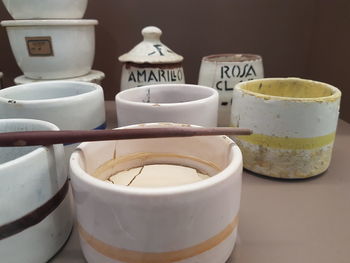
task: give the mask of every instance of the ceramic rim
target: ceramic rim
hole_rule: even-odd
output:
[[[73,102],[78,99],[82,99],[85,97],[89,96],[94,93],[103,92],[103,90],[101,86],[97,84],[88,82],[74,81],[64,81],[59,80],[55,81],[43,81],[23,84],[21,85],[17,85],[0,90],[0,102],[6,103],[10,100],[17,101],[15,102],[24,105],[38,105],[46,103],[51,103]],[[50,86],[54,86],[54,84],[65,84],[80,85],[92,87],[93,89],[89,90],[86,92],[76,95],[64,96],[66,97],[53,98],[33,100],[18,99],[14,99],[9,97],[3,97],[3,92],[6,96],[6,91],[13,89],[24,89],[29,86],[39,86],[37,85],[44,86],[49,84]]]
[[[231,176],[238,176],[235,174],[242,166],[242,154],[238,146],[227,136],[215,136],[218,137],[222,137],[223,142],[230,145],[231,161],[222,171],[207,179],[193,183],[184,185],[155,188],[142,188],[113,185],[107,183],[96,178],[86,172],[79,166],[78,155],[82,148],[87,147],[92,142],[85,142],[79,145],[72,155],[71,155],[69,164],[71,177],[76,177],[76,179],[83,182],[93,188],[95,187],[105,191],[114,192],[121,194],[131,195],[163,196],[167,196],[198,191],[213,187],[217,184],[221,183],[226,180]],[[159,125],[159,123],[149,123],[141,125],[151,126]],[[122,127],[117,129],[137,127],[139,125],[132,125],[130,126]]]
[[[207,101],[209,99],[211,99],[218,95],[217,91],[215,89],[208,87],[199,85],[189,84],[157,84],[153,85],[146,85],[141,87],[137,87],[129,89],[127,89],[118,93],[115,97],[115,102],[120,101],[125,104],[129,105],[147,107],[154,107],[153,105],[155,104],[160,106],[173,107],[177,107],[186,105],[190,105],[194,103],[203,103]],[[165,87],[170,88],[176,88],[180,87],[181,85],[181,88],[189,89],[194,88],[200,89],[208,91],[208,95],[210,92],[210,95],[204,98],[197,99],[183,102],[165,103],[160,103],[156,102],[152,103],[147,103],[139,101],[133,101],[123,98],[124,94],[131,93],[143,90],[152,89],[161,89]]]
[[[337,88],[329,84],[322,82],[298,78],[290,77],[288,78],[266,78],[247,81],[239,83],[235,86],[235,90],[239,92],[254,96],[263,99],[268,100],[270,99],[282,101],[308,102],[320,102],[335,101],[341,97],[341,91]],[[278,81],[282,82],[291,81],[297,81],[301,83],[312,83],[324,86],[332,91],[332,95],[329,96],[319,97],[301,98],[303,97],[285,97],[281,96],[269,95],[264,94],[248,90],[244,88],[247,84],[268,82],[269,81]]]
[[[98,24],[98,20],[90,19],[64,19],[60,20],[56,19],[50,20],[45,19],[47,20],[9,20],[3,21],[1,22],[1,26],[6,27],[16,27],[37,26],[87,26],[96,25]]]
[[[77,77],[71,78],[66,79],[65,81],[77,81],[90,82],[94,80],[97,80],[102,81],[105,77],[105,73],[104,73],[101,71],[95,70],[91,70],[88,74]],[[25,75],[20,75],[14,79],[15,84],[19,84],[18,85],[36,82],[41,82],[46,81],[48,80],[33,79],[25,77]],[[1,73],[0,71],[0,75],[1,77]]]
[[[254,61],[262,60],[262,58],[260,55],[247,53],[224,53],[222,54],[215,54],[206,56],[202,58],[202,61],[212,62],[221,63],[232,63]]]

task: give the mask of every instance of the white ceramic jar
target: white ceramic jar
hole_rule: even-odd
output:
[[[118,127],[141,123],[154,122],[171,122],[187,124],[191,124],[208,127],[217,127],[218,95],[217,91],[211,88],[202,86],[186,84],[159,84],[140,87],[123,91],[117,94],[115,98],[116,102],[116,107]]]
[[[240,82],[255,79],[259,79],[264,77],[262,60],[261,56],[253,54],[217,54],[204,57],[202,59],[199,75],[198,84],[211,87],[215,89],[219,92],[219,103],[218,126],[229,126],[230,120],[232,101],[232,95],[235,85]]]
[[[242,150],[244,158],[244,167],[249,170],[267,176],[292,179],[305,178],[320,174],[326,170],[330,163],[338,118],[341,93],[338,89],[328,84],[314,81],[294,78],[271,78],[244,82],[237,85],[233,93],[232,116],[232,126],[252,129],[254,134],[249,136],[239,136],[235,139]]]
[[[85,82],[63,81],[45,81],[15,86],[0,90],[0,118],[27,118],[44,120],[55,124],[62,130],[81,130],[104,129],[106,125],[105,122],[105,114],[103,90],[99,85]],[[65,145],[67,159],[78,144]]]
[[[2,21],[0,24],[6,28],[12,50],[18,65],[21,69],[26,77],[34,79],[56,79],[71,78],[84,75],[90,72],[94,58],[95,50],[95,31],[94,26],[98,24],[97,20],[12,20],[10,21]]]
[[[87,7],[88,0],[24,0],[1,0],[4,4],[8,11],[14,19],[79,19],[83,17]]]
[[[105,78],[105,74],[103,72],[95,70],[91,70],[87,75],[84,75],[79,77],[67,79],[64,80],[67,81],[78,81],[94,83],[100,85],[101,85],[102,80]],[[45,80],[36,80],[28,78],[23,75],[22,75],[20,76],[19,76],[14,79],[14,83],[17,85],[25,84],[30,83],[41,81],[47,81]]]
[[[188,263],[192,262],[211,263],[225,263],[233,249],[236,239],[241,190],[242,158],[239,148],[227,136],[210,136],[204,137],[127,140],[92,143],[83,143],[72,155],[70,162],[70,174],[74,193],[81,247],[88,263],[150,262],[154,263],[173,262]],[[127,169],[136,164],[128,161],[128,157],[143,153],[138,161],[134,159],[137,164],[156,163],[178,164],[205,170],[212,177],[195,183],[178,186],[155,188],[140,188],[109,184],[102,180],[113,170]],[[161,127],[166,124],[147,124],[140,127]],[[146,153],[150,153],[149,157],[144,159]]]
[[[128,89],[145,85],[168,83],[185,83],[185,78],[182,65],[183,57],[177,54],[161,42],[160,39],[162,32],[158,27],[150,26],[142,29],[143,41],[137,45],[129,52],[119,57],[119,61],[123,63],[121,79],[121,85],[120,90],[122,91]]]
[[[64,152],[61,144],[45,147],[0,147],[0,190],[1,194],[0,203],[1,210],[0,217],[0,253],[2,262],[11,263],[43,263],[48,261],[64,244],[68,238],[72,228],[73,220],[71,202],[71,193],[69,189],[67,166],[64,160]],[[0,132],[28,131],[37,130],[59,130],[56,126],[45,121],[22,119],[0,119]]]

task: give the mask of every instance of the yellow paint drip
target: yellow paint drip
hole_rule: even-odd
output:
[[[263,146],[269,148],[291,150],[308,150],[320,148],[330,144],[334,142],[335,137],[335,133],[331,133],[326,135],[310,138],[303,138],[283,137],[271,136],[260,134],[254,134],[247,136],[237,136],[237,138],[243,141],[257,145]]]

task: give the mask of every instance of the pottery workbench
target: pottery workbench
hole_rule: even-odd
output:
[[[243,184],[238,237],[234,251],[227,263],[305,263],[350,263],[350,157],[350,124],[340,120],[337,132],[331,165],[325,173],[312,179],[291,181],[271,179],[253,174],[247,171],[243,172]],[[81,251],[76,228],[74,228],[71,237],[63,249],[52,259],[50,263],[86,263]],[[106,103],[108,128],[116,127],[115,103],[110,101]]]

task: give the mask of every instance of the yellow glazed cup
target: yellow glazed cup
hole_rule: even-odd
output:
[[[338,119],[341,93],[337,88],[325,83],[295,78],[270,78],[243,82],[237,85],[233,93],[233,102],[231,116],[231,125],[235,127],[243,127],[252,129],[255,133],[250,136],[238,136],[236,140],[242,151],[244,160],[244,168],[263,175],[280,178],[305,178],[314,176],[322,173],[329,167]]]

